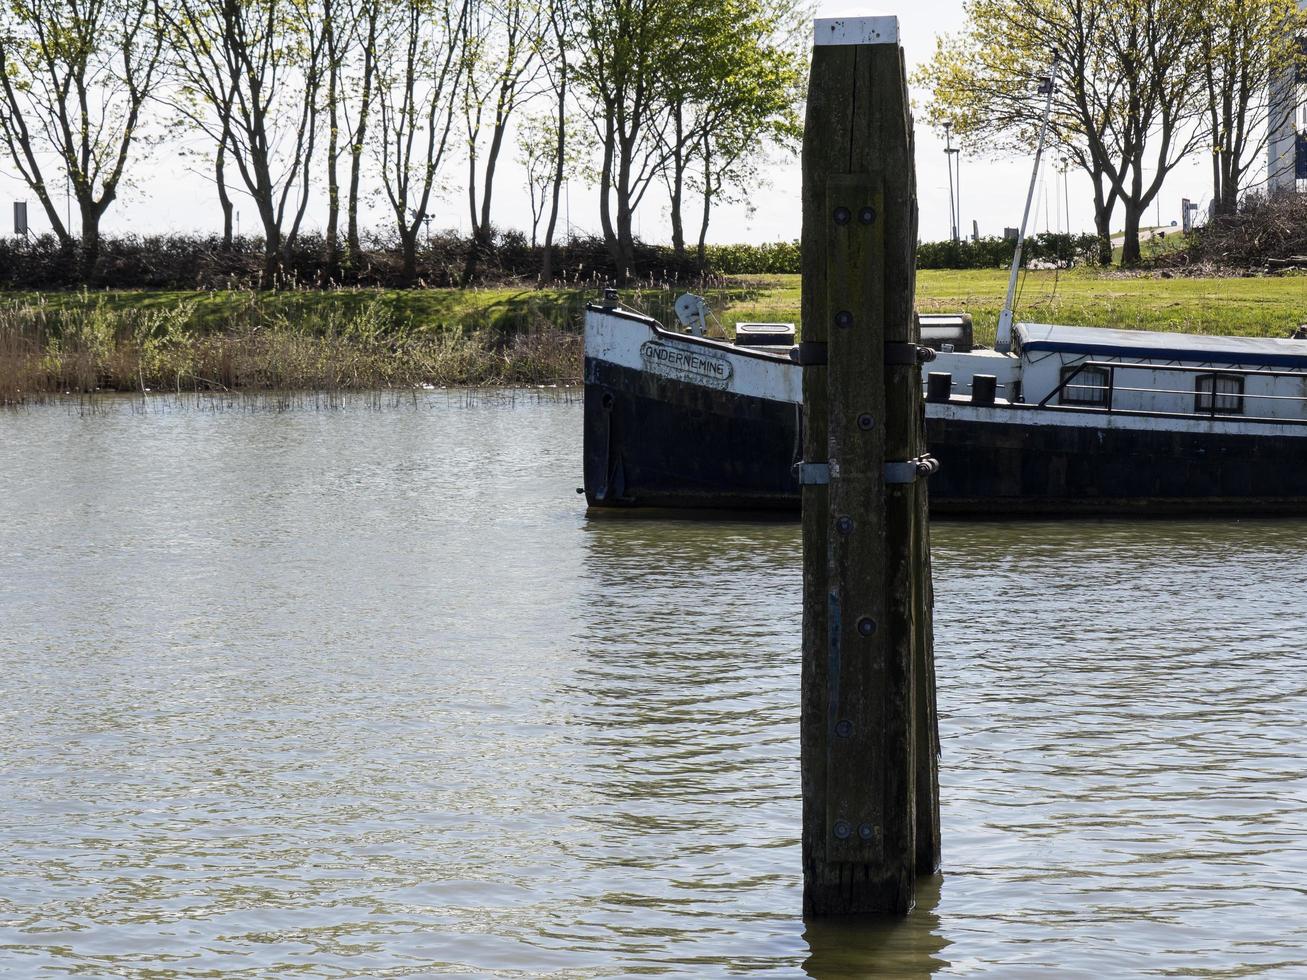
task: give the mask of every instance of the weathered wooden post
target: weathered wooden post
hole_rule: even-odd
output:
[[[817,19],[803,152],[802,318],[805,410],[803,484],[804,586],[802,733],[804,913],[907,912],[912,906],[915,876],[936,870],[939,859],[937,756],[925,478],[935,464],[924,455],[920,361],[913,307],[917,216],[911,123],[897,17],[871,16]]]

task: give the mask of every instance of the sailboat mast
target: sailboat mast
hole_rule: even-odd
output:
[[[1023,246],[1030,214],[1050,119],[1055,73],[1059,56],[1055,49],[1048,75],[1042,80],[1039,91],[1045,95],[1045,104],[1036,153],[1022,220],[1012,262],[1005,301],[999,319],[995,349],[1002,353],[1009,353],[1012,345],[1013,309],[1018,276],[1022,260]]]

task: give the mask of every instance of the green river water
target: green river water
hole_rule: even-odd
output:
[[[575,396],[434,394],[343,403],[151,400],[38,406],[0,415],[0,973],[6,977],[805,976],[1307,976],[1307,522],[937,523],[934,527],[944,869],[901,922],[804,922],[800,914],[798,727],[801,544],[797,524],[588,519],[578,495],[581,409]]]

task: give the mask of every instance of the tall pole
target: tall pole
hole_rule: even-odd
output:
[[[1013,317],[1013,307],[1025,236],[1036,186],[1050,118],[1056,68],[1059,58],[1058,53],[1054,50],[1049,74],[1040,81],[1039,93],[1045,95],[1045,104],[1034,163],[1024,210],[1011,268],[1005,301],[999,318],[995,348],[1000,353],[1011,352]]]
[[[1069,160],[1064,159],[1062,169],[1064,192],[1064,202],[1066,222],[1066,233],[1071,234],[1070,222],[1068,177],[1069,169]]]
[[[961,212],[960,164],[961,160],[961,147],[954,149],[956,172],[955,178],[956,190],[956,206],[955,210],[956,218],[954,237],[958,240],[963,222]]]
[[[953,151],[951,143],[951,122],[945,121],[944,126],[946,138],[946,164],[948,172],[951,234],[952,241],[956,243],[959,237],[958,230],[958,212],[955,204],[953,170]]]
[[[939,862],[938,780],[925,476],[934,468],[925,455],[919,346],[913,312],[917,210],[910,111],[897,17],[856,16],[816,20],[803,150],[802,314],[805,334],[796,355],[803,366],[803,461],[801,465],[804,590],[801,718],[804,914],[905,913],[912,907],[916,876],[935,872]]]

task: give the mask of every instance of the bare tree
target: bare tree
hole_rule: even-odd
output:
[[[659,137],[670,117],[665,84],[676,70],[684,17],[694,6],[673,0],[575,0],[577,40],[574,78],[580,85],[584,112],[597,137],[602,157],[599,172],[599,207],[601,224],[610,255],[622,280],[635,272],[633,216],[652,184],[658,179],[668,158],[667,144]]]
[[[541,282],[546,283],[553,279],[553,245],[559,211],[560,193],[567,175],[568,163],[568,107],[571,47],[574,41],[574,26],[571,0],[551,0],[549,7],[549,20],[548,47],[543,61],[555,98],[554,174],[550,191],[550,210],[544,236],[541,265]],[[573,155],[579,161],[580,153],[574,150]]]
[[[343,116],[348,120],[350,165],[349,183],[346,201],[346,232],[347,262],[356,266],[361,260],[360,232],[358,215],[365,144],[369,134],[369,124],[376,97],[377,68],[376,47],[385,0],[344,0],[348,14],[348,45],[346,49],[343,82],[337,94]]]
[[[1054,51],[1059,55],[1053,68],[1055,87],[1052,139],[1092,179],[1101,260],[1111,262],[1111,217],[1118,202],[1125,210],[1124,264],[1139,260],[1139,223],[1172,169],[1202,141],[1196,124],[1201,107],[1197,52],[1201,17],[1188,0],[968,0],[968,25],[960,37],[941,39],[935,59],[917,77],[933,90],[929,113],[934,122],[952,121],[956,130],[1000,150],[1026,149],[1034,142],[1043,105],[1034,95],[1035,82],[1048,73]]]
[[[1205,99],[1205,121],[1212,147],[1213,205],[1217,214],[1234,214],[1247,173],[1257,164],[1271,132],[1291,122],[1295,107],[1292,98],[1277,102],[1271,98],[1280,70],[1292,74],[1303,57],[1296,38],[1306,19],[1293,0],[1210,0],[1199,15],[1201,73]]]
[[[384,23],[378,37],[377,106],[381,131],[374,147],[380,166],[380,181],[391,210],[401,247],[405,283],[416,280],[416,255],[419,232],[428,214],[440,171],[447,160],[451,130],[459,102],[464,38],[470,0],[395,0],[385,8]]]
[[[498,0],[492,3],[473,0],[464,25],[464,51],[463,112],[468,160],[468,197],[473,243],[464,273],[465,281],[473,278],[480,251],[490,246],[492,237],[491,210],[496,169],[511,118],[516,108],[537,93],[532,85],[542,72],[541,52],[545,38],[542,33],[548,22],[544,9],[534,0]]]
[[[171,0],[156,6],[175,47],[177,69],[198,104],[183,100],[178,106],[230,156],[259,216],[265,243],[264,286],[271,287],[279,281],[303,222],[312,188],[311,167],[317,138],[320,88],[327,57],[321,22],[312,8],[297,0]]]
[[[74,233],[60,214],[45,165],[53,157],[79,207],[82,277],[91,278],[99,255],[101,219],[117,195],[133,145],[140,139],[141,111],[159,76],[162,40],[154,27],[151,0],[27,0],[0,7],[0,138],[20,175],[37,197],[58,239],[67,248],[74,247]]]
[[[321,30],[323,38],[326,80],[325,105],[328,117],[328,141],[326,153],[327,183],[327,222],[324,234],[324,262],[328,275],[335,275],[339,253],[340,188],[338,174],[340,132],[342,109],[341,84],[343,63],[347,52],[347,35],[339,22],[343,0],[321,0]]]
[[[218,108],[217,115],[221,122],[222,128],[218,140],[214,163],[216,188],[223,217],[223,247],[228,250],[232,247],[234,235],[233,222],[234,204],[228,191],[226,177],[226,157],[230,134],[231,103],[235,93],[229,90],[223,103]]]
[[[698,253],[701,267],[707,228],[714,199],[728,192],[738,180],[757,178],[757,163],[777,142],[794,145],[803,129],[797,111],[801,103],[804,60],[789,29],[798,18],[792,0],[720,0],[712,5],[697,5],[685,29],[691,40],[681,48],[681,56],[665,87],[670,106],[670,123],[661,133],[669,157],[663,175],[668,188],[674,254],[684,257],[686,240],[683,215],[687,185],[696,166],[702,203]]]

